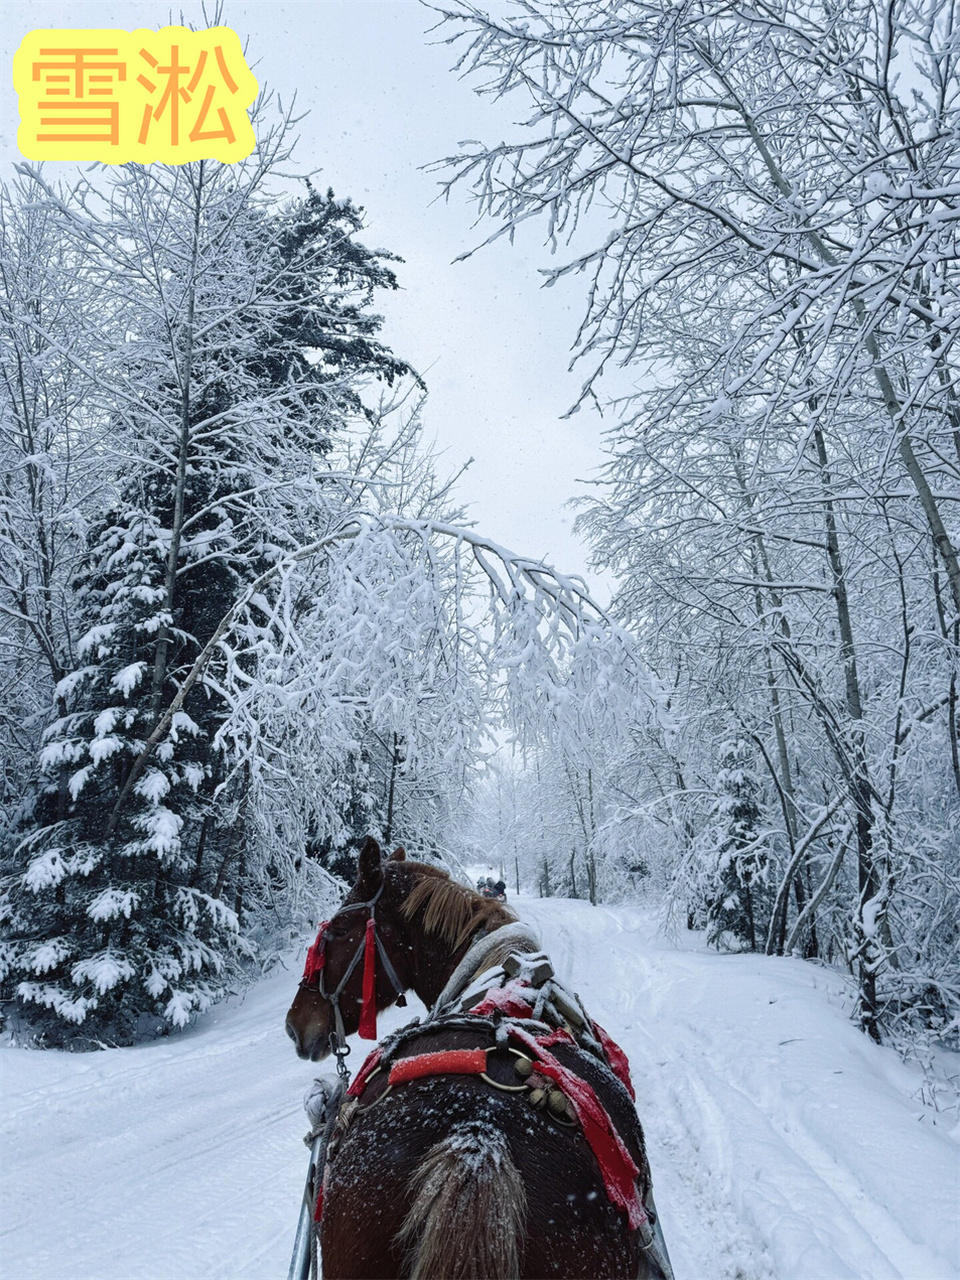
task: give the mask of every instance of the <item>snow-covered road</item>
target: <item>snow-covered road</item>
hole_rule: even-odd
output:
[[[891,1051],[871,1045],[852,1027],[828,992],[835,978],[801,961],[715,955],[690,938],[675,946],[658,937],[648,912],[528,899],[517,904],[520,915],[537,925],[562,977],[629,1053],[652,1160],[659,1207],[678,1280],[957,1280],[960,1271],[960,1135],[949,1118],[925,1110],[916,1096],[922,1080]],[[286,1271],[306,1160],[300,1096],[316,1069],[296,1059],[281,1026],[296,977],[279,971],[184,1035],[133,1050],[71,1055],[4,1048],[0,1054],[2,1199],[0,1203],[0,1277],[17,1280],[63,1274],[74,1280],[274,1279]],[[414,1002],[380,1020],[385,1031],[420,1011]]]

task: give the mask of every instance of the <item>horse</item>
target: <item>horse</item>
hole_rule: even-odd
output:
[[[316,1063],[334,1053],[342,1070],[348,1035],[376,1039],[376,1014],[414,991],[431,1013],[394,1034],[370,1055],[348,1090],[331,1141],[316,1207],[325,1280],[628,1280],[673,1280],[655,1208],[643,1131],[635,1109],[625,1055],[557,981],[535,935],[504,905],[457,883],[441,868],[407,860],[401,848],[384,862],[378,842],[369,837],[359,854],[357,879],[337,913],[321,925],[285,1025],[299,1055]]]

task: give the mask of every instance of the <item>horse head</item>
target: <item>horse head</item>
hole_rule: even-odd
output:
[[[405,861],[405,851],[399,847],[385,864],[377,841],[369,836],[359,854],[357,880],[331,921],[321,923],[317,938],[309,952],[304,974],[284,1025],[300,1057],[317,1062],[325,1059],[346,1036],[365,1031],[364,1021],[372,1022],[373,1032],[366,1037],[375,1039],[375,1013],[393,1003],[410,984],[409,962],[405,963],[402,926],[387,873],[388,865]]]

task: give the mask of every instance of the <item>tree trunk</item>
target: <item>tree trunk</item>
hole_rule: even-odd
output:
[[[179,441],[173,499],[173,510],[165,579],[165,609],[172,618],[175,602],[178,565],[185,513],[185,487],[191,437],[192,381],[197,266],[199,250],[205,162],[200,160],[197,169],[197,180],[194,186],[194,222],[188,285],[184,353],[179,375],[181,397]],[[151,695],[154,720],[159,719],[173,631],[168,623],[160,629],[153,671]]]
[[[960,612],[960,559],[947,531],[935,496],[914,451],[900,400],[886,367],[874,332],[868,330],[869,316],[865,302],[860,294],[854,293],[848,297],[860,326],[863,346],[870,358],[872,370],[893,428],[897,449],[909,477],[914,486],[935,545],[946,569],[956,614]],[[754,144],[780,193],[791,200],[796,198],[795,192],[780,170],[753,117],[743,104],[737,104]],[[803,234],[825,264],[834,267],[839,265],[836,256],[817,232],[808,227]],[[727,83],[722,73],[714,62],[714,68],[722,82]]]
[[[392,839],[395,803],[395,794],[396,780],[399,766],[403,759],[402,749],[402,740],[394,731],[387,801],[387,807],[385,827],[383,837],[384,843],[388,845]]]
[[[246,848],[245,839],[241,836],[239,860],[234,906],[234,910],[238,921],[238,928],[242,928],[246,865]]]
[[[204,815],[198,839],[194,868],[190,881],[190,887],[198,887],[201,881],[202,864],[210,818],[209,813]]]
[[[880,956],[876,940],[881,915],[870,906],[879,896],[880,882],[873,856],[873,825],[872,788],[869,775],[863,726],[863,713],[850,610],[833,501],[829,494],[831,481],[825,442],[821,428],[817,425],[812,433],[824,495],[824,517],[828,559],[832,580],[841,645],[847,713],[852,723],[850,735],[853,763],[849,787],[856,815],[856,839],[858,878],[858,901],[854,924],[857,953],[860,1022],[864,1030],[875,1040],[879,1040],[876,971]]]

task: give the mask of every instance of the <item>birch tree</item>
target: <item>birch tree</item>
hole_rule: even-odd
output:
[[[28,183],[18,183],[0,195],[0,319],[0,468],[3,477],[0,504],[0,757],[3,771],[0,826],[6,832],[29,810],[34,796],[21,785],[36,755],[56,686],[73,664],[76,636],[72,611],[71,583],[79,564],[86,526],[103,494],[104,418],[87,376],[65,356],[78,330],[84,330],[97,303],[70,248],[59,233],[57,215],[33,203]],[[101,306],[100,321],[108,330],[112,319]],[[84,363],[92,352],[76,353]]]

